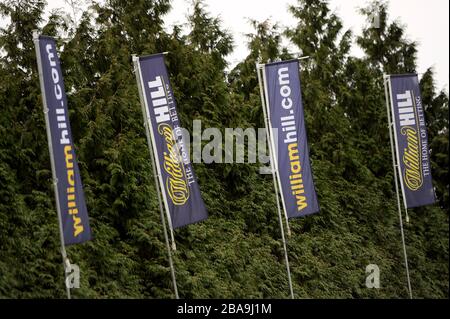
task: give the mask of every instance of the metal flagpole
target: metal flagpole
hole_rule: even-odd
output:
[[[162,202],[160,189],[158,178],[159,180],[159,175],[156,169],[156,163],[152,148],[152,142],[150,136],[150,129],[148,123],[150,119],[148,115],[145,101],[141,84],[141,76],[139,66],[139,59],[135,54],[132,57],[134,65],[134,69],[138,85],[138,89],[140,98],[142,111],[144,119],[144,123],[147,141],[152,163],[152,167],[155,185],[157,192],[161,220],[162,222],[165,241],[167,250],[173,285],[175,297],[177,299],[179,299],[174,266],[172,258],[172,254],[169,241],[164,213],[163,203]]]
[[[261,76],[260,72],[262,72],[258,63],[256,63],[256,67],[258,78],[258,84],[259,82],[261,101],[263,110],[266,133],[269,147],[270,166],[272,173],[275,192],[277,207],[281,233],[285,258],[289,287],[291,298],[294,299],[294,295],[293,291],[292,282],[289,263],[288,256],[286,241],[284,231],[281,211],[276,176],[276,170],[274,165],[272,145],[269,132],[269,123],[266,110],[266,106],[264,98],[264,90],[262,85]]]
[[[288,237],[292,236],[291,235],[291,232],[289,224],[286,206],[284,198],[281,194],[281,201],[284,214],[286,223],[287,233]],[[275,173],[276,178],[278,182],[278,189],[281,189],[280,193],[283,193],[282,192],[282,186],[281,181],[279,177],[278,170],[278,163],[276,155],[273,159],[274,159]],[[277,150],[275,149],[275,145],[276,145],[274,141],[275,135],[272,131],[272,128],[269,124],[269,131],[270,135],[269,139],[271,140],[273,147],[273,153],[276,154]],[[267,116],[267,120],[270,124],[270,111],[268,107],[268,102],[267,89],[265,90],[267,104],[266,102],[264,105]],[[309,56],[302,56],[295,59],[300,60],[308,59],[311,57]],[[265,73],[263,73],[263,78],[264,88],[266,84]],[[265,65],[263,64],[258,64],[260,67]]]
[[[168,222],[171,240],[173,250],[176,250],[176,244],[174,236],[174,232],[169,207],[168,208],[167,196],[164,191],[163,186],[161,186],[162,195],[167,214],[166,214]],[[156,153],[156,145],[154,141],[153,131],[151,131],[151,126],[152,126],[149,115],[148,114],[147,122],[150,135],[153,140],[155,155]],[[164,185],[163,184],[162,176],[161,174],[159,162],[159,158],[158,157],[154,157],[155,163],[159,164],[157,165],[156,165],[158,173],[158,176],[160,180],[160,185]],[[165,51],[161,54],[166,55],[170,52],[166,51]],[[146,108],[147,112],[148,108]]]
[[[140,84],[141,88],[141,93],[143,98],[144,108],[143,114],[146,114],[146,119],[151,143],[148,144],[152,151],[153,149],[153,154],[157,154],[156,144],[155,141],[152,129],[152,125],[149,114],[147,112],[148,106],[147,101],[144,97],[146,92],[142,90],[143,84],[142,75],[141,75],[139,63],[138,62],[138,66],[139,74],[140,78],[138,80]],[[169,226],[170,236],[171,241],[173,250],[176,250],[176,246],[172,224],[169,208],[166,195],[163,186],[161,186],[161,191],[164,205],[166,212],[167,221]],[[157,177],[159,181],[160,185],[164,185],[162,177],[159,159],[156,155],[154,159],[155,160],[157,173]],[[168,54],[168,52],[164,52],[161,54]],[[135,59],[139,62],[139,57]]]
[[[43,112],[45,116],[46,129],[50,158],[52,174],[52,181],[55,195],[57,215],[58,219],[60,240],[64,271],[64,281],[66,288],[67,298],[71,300],[71,293],[70,288],[66,281],[66,273],[67,267],[70,267],[70,262],[67,256],[64,240],[62,221],[60,208],[59,195],[57,186],[58,184],[58,180],[56,176],[56,172],[54,158],[52,139],[49,122],[49,118],[48,114],[49,110],[47,104],[45,91],[45,87],[43,75],[42,64],[40,50],[39,38],[39,34],[37,30],[33,30],[33,39],[35,47],[40,85],[43,104]]]
[[[274,137],[275,139],[270,122],[270,111],[268,107],[269,100],[268,98],[266,84],[266,77],[263,71],[262,83],[264,88],[263,93],[267,102],[264,102],[263,106],[263,110],[265,113],[265,120],[267,125],[268,131],[269,148],[272,147],[272,153],[275,155],[272,157],[273,161],[274,169],[276,180],[278,183],[278,189],[281,190],[280,193],[282,193],[282,187],[281,181],[278,174],[278,167],[277,150],[275,146],[275,142]],[[290,237],[291,233],[290,229],[284,197],[281,194],[281,202],[285,218],[286,226],[288,237]],[[264,64],[259,64],[259,67],[264,66]],[[265,89],[265,94],[264,92]]]
[[[408,289],[410,299],[412,299],[412,292],[410,280],[408,261],[405,240],[402,215],[400,198],[398,186],[398,179],[397,174],[398,162],[396,162],[396,158],[395,154],[393,136],[394,135],[393,128],[394,123],[393,118],[391,121],[391,115],[389,107],[389,95],[390,97],[390,102],[392,107],[393,105],[390,86],[390,76],[385,74],[383,76],[385,91],[386,106],[388,119],[388,124],[390,139],[392,157],[395,183],[396,192],[398,208],[400,226],[402,243],[405,263],[407,279]]]
[[[290,237],[291,233],[288,218],[286,206],[284,198],[282,194],[282,185],[281,180],[279,177],[278,164],[277,151],[276,144],[274,139],[276,134],[273,134],[272,126],[270,124],[271,122],[269,106],[269,100],[266,83],[267,84],[265,72],[263,72],[262,80],[265,92],[265,97],[266,103],[262,106],[264,106],[266,113],[268,127],[269,133],[269,139],[271,143],[268,144],[272,147],[272,154],[275,154],[272,158],[274,163],[275,176],[278,183],[278,189],[281,196],[281,201],[285,219],[288,237]],[[264,66],[263,64],[260,66]]]

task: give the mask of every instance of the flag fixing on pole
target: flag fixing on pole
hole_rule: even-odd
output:
[[[407,74],[403,75],[389,75],[389,82],[391,105],[391,111],[393,116],[394,133],[397,164],[405,208],[409,208],[433,204],[435,201],[435,195],[432,183],[431,167],[425,118],[417,74]]]
[[[271,131],[276,130],[277,134],[271,133],[271,141],[275,153],[274,160],[285,213],[288,218],[303,216],[319,212],[319,206],[313,180],[310,163],[301,92],[299,72],[299,61],[295,59],[286,61],[264,64],[264,78],[269,122]]]
[[[73,144],[66,96],[59,58],[57,53],[55,40],[51,37],[39,35],[35,40],[37,57],[46,123],[47,133],[55,190],[57,209],[59,216],[64,245],[78,244],[91,239],[91,233],[80,173]]]
[[[165,63],[163,53],[138,58],[138,71],[140,75],[140,85],[142,90],[145,107],[145,117],[150,130],[152,149],[154,154],[165,207],[171,229],[173,229],[201,221],[208,217],[207,211],[203,201],[193,168],[189,158],[189,150],[183,136],[176,108],[176,104]]]

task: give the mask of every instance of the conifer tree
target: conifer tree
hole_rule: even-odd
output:
[[[299,0],[289,8],[297,22],[285,29],[270,21],[250,21],[255,30],[248,38],[249,54],[230,71],[226,60],[233,49],[233,37],[218,18],[210,14],[204,2],[194,0],[186,26],[177,25],[167,32],[163,24],[172,3],[168,0],[110,0],[93,3],[79,14],[59,10],[48,13],[44,0],[2,0],[0,4],[0,15],[6,22],[0,33],[0,235],[0,298],[65,298],[52,179],[32,31],[56,37],[68,98],[71,126],[94,239],[84,244],[68,247],[69,258],[81,268],[81,288],[72,290],[73,298],[172,298],[173,293],[158,205],[131,56],[164,52],[182,126],[193,134],[192,120],[202,120],[202,128],[264,128],[255,64],[308,56],[299,65],[312,167],[321,209],[316,215],[290,220],[292,235],[287,241],[296,298],[402,298],[407,296],[387,124],[382,74],[416,72],[416,43],[407,40],[404,27],[398,22],[389,20],[387,3],[376,1],[360,11],[369,18],[376,8],[380,14],[379,29],[367,24],[355,38],[325,1]],[[209,216],[208,220],[174,231],[177,244],[174,259],[180,296],[187,298],[285,298],[289,296],[271,175],[259,175],[260,164],[195,163],[194,167]],[[405,226],[414,297],[448,298],[448,154],[448,93],[436,89],[433,70],[419,75],[428,128],[433,180],[439,204],[410,210],[411,223]],[[365,266],[372,262],[380,267],[382,289],[365,289]],[[353,39],[365,51],[362,58],[353,57],[349,51]],[[283,47],[282,39],[290,41],[291,46]]]

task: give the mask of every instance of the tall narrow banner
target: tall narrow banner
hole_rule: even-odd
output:
[[[428,145],[427,131],[418,78],[416,74],[407,74],[405,75],[391,75],[390,80],[391,108],[393,116],[395,142],[398,168],[403,196],[406,208],[409,208],[432,204],[435,202],[435,195],[432,183],[431,168]]]
[[[41,86],[49,143],[49,148],[57,191],[57,201],[62,225],[64,244],[68,245],[81,243],[91,239],[91,233],[85,201],[81,178],[73,144],[68,112],[67,101],[61,69],[54,38],[40,35],[36,44],[36,49],[41,82]]]
[[[276,151],[275,166],[278,171],[278,180],[280,185],[284,207],[288,218],[297,217],[312,214],[320,211],[311,170],[304,117],[299,74],[299,60],[290,60],[266,64],[264,68],[265,87],[267,99],[269,119],[272,130],[276,129],[277,134],[272,134],[272,142]]]
[[[140,78],[143,95],[147,120],[151,137],[159,179],[164,201],[165,208],[168,213],[169,223],[172,228],[176,228],[201,221],[208,217],[207,211],[203,201],[193,168],[189,158],[189,151],[183,137],[176,108],[176,104],[164,60],[163,53],[139,58],[138,63]]]

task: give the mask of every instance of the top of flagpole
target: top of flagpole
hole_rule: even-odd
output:
[[[156,56],[161,55],[168,55],[169,53],[169,51],[163,51],[165,52],[150,54],[149,55],[137,56],[136,54],[132,54],[133,60],[133,61],[137,61],[141,58],[147,58]]]
[[[37,29],[33,29],[35,30],[32,30],[33,38],[33,40],[38,40],[38,39],[40,35],[38,30]]]
[[[388,74],[384,73],[383,76],[384,78],[399,77],[404,77],[414,75],[418,76],[420,74],[424,74],[424,72],[419,73],[417,72],[412,72],[410,73],[394,74]]]
[[[40,34],[39,30],[35,29],[32,32],[33,36],[33,40],[36,41],[40,39],[41,38],[45,38],[55,40],[55,38],[51,36]]]
[[[263,67],[266,65],[278,63],[290,61],[297,60],[302,60],[310,58],[310,56],[302,56],[300,57],[291,59],[283,61],[276,61],[264,63],[257,63],[257,67],[261,69]]]

